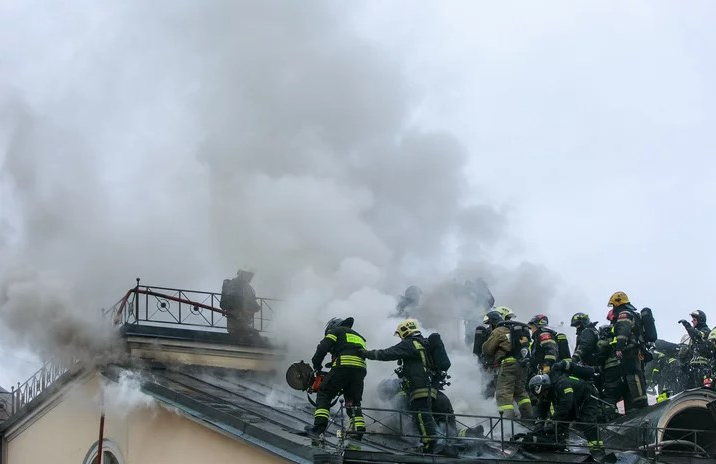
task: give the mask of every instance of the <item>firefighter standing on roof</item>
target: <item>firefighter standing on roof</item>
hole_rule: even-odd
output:
[[[427,351],[428,341],[422,335],[415,320],[408,319],[401,322],[397,327],[394,335],[398,336],[401,340],[398,344],[386,349],[364,351],[362,355],[367,359],[381,361],[400,361],[402,368],[402,375],[408,394],[409,410],[415,412],[414,420],[421,436],[424,452],[429,453],[435,452],[436,428],[436,423],[432,415],[432,403],[437,399],[437,389],[433,387],[430,372],[431,361]]]
[[[351,429],[358,433],[355,437],[360,440],[365,428],[365,423],[361,409],[361,404],[366,372],[366,364],[364,360],[359,354],[365,347],[365,339],[353,329],[354,319],[350,317],[345,319],[333,318],[326,324],[325,336],[318,345],[315,353],[312,358],[312,366],[317,373],[321,372],[323,360],[328,353],[332,354],[331,369],[325,376],[320,385],[317,395],[313,427],[307,425],[306,429],[313,437],[324,433],[328,425],[330,414],[330,406],[333,399],[342,392],[345,400],[346,412],[349,417]]]
[[[689,366],[686,370],[687,376],[685,383],[686,388],[697,388],[702,386],[704,378],[710,377],[712,372],[712,360],[710,345],[708,341],[710,330],[706,323],[706,315],[703,311],[698,310],[691,312],[692,323],[690,324],[685,319],[678,322],[683,325],[689,336],[689,343],[680,350],[679,356],[683,364]]]
[[[646,390],[647,388],[644,376],[643,364],[645,347],[643,345],[643,330],[640,317],[624,292],[616,292],[610,298],[607,304],[613,308],[613,333],[614,337],[610,343],[613,348],[613,353],[619,364],[626,388],[623,392],[624,396],[625,410],[642,408],[648,406],[648,402]]]
[[[483,353],[494,360],[493,369],[497,369],[496,388],[496,399],[498,411],[504,414],[505,419],[515,417],[513,403],[517,402],[521,418],[532,418],[532,405],[525,388],[526,382],[526,367],[519,363],[512,339],[511,329],[505,325],[501,314],[497,310],[486,313],[485,319],[492,329],[489,337],[483,345]],[[525,347],[529,342],[525,331],[524,340]]]
[[[532,338],[533,342],[532,347],[532,370],[541,373],[548,374],[552,365],[558,360],[559,353],[556,338],[556,332],[552,329],[548,327],[549,322],[548,317],[542,314],[538,314],[531,319],[527,324],[532,333]]]
[[[598,366],[598,356],[599,350],[598,346],[599,334],[596,328],[596,322],[592,323],[588,315],[584,313],[578,312],[573,315],[571,321],[571,326],[576,328],[576,347],[572,356],[572,361],[594,367]]]

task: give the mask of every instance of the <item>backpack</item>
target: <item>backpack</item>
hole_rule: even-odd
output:
[[[526,324],[515,321],[503,321],[498,324],[498,326],[505,326],[510,330],[509,337],[512,347],[512,355],[522,364],[529,362],[531,355],[530,348],[531,332]]]
[[[651,309],[647,307],[642,309],[640,313],[642,325],[643,338],[646,343],[654,343],[658,340],[658,336],[654,318]]]
[[[448,355],[439,333],[433,333],[428,336],[428,345],[427,350],[429,358],[432,360],[432,367],[439,371],[446,372],[451,366],[451,362]]]

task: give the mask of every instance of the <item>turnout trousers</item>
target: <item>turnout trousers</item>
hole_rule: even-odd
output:
[[[313,431],[317,433],[324,433],[328,425],[330,416],[330,405],[335,398],[342,393],[345,400],[346,412],[350,420],[349,429],[357,432],[359,440],[362,433],[366,431],[364,418],[362,414],[361,405],[366,369],[354,367],[334,367],[325,376],[319,388],[317,395]]]

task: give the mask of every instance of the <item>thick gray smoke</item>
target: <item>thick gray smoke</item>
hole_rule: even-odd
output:
[[[17,5],[0,19],[0,77],[2,177],[11,205],[1,216],[11,219],[12,233],[0,234],[2,276],[0,315],[11,335],[2,342],[46,349],[88,350],[96,345],[95,312],[117,301],[139,276],[153,284],[214,290],[239,267],[253,267],[258,294],[282,298],[271,330],[274,340],[309,358],[329,317],[353,315],[372,348],[393,345],[395,296],[415,282],[429,290],[455,278],[483,277],[492,285],[499,304],[513,305],[520,316],[546,311],[555,295],[556,278],[534,264],[498,265],[488,251],[509,236],[507,217],[498,209],[470,197],[464,170],[470,156],[452,135],[420,126],[412,120],[421,96],[414,94],[397,58],[356,34],[347,20],[351,11],[335,11],[329,3],[202,1],[121,2],[111,6],[78,0],[55,6]],[[468,350],[460,342],[459,322],[448,301],[428,318],[431,326],[445,328],[447,341],[468,360],[456,362],[465,381],[478,375]],[[389,373],[393,366],[375,367],[374,383]]]

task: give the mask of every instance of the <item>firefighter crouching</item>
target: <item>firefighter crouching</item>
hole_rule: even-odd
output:
[[[397,327],[394,335],[398,336],[402,341],[392,347],[384,349],[363,351],[362,355],[367,359],[381,361],[400,361],[403,379],[408,398],[408,409],[414,413],[413,418],[421,437],[424,453],[437,453],[443,451],[436,448],[436,423],[432,415],[432,403],[437,399],[437,389],[432,386],[432,380],[430,376],[430,367],[431,361],[427,350],[428,342],[422,335],[415,320],[408,319],[401,322]]]
[[[497,370],[496,387],[496,400],[499,413],[503,413],[505,418],[511,419],[515,417],[513,402],[517,403],[521,418],[532,418],[532,407],[530,398],[525,389],[526,381],[526,366],[519,362],[520,353],[516,353],[516,343],[520,343],[520,340],[512,340],[516,336],[513,331],[505,322],[501,314],[495,310],[486,314],[485,319],[492,329],[489,337],[483,345],[483,354],[494,359],[493,368]],[[524,348],[528,350],[529,340],[526,326],[522,325],[525,329],[522,335]]]
[[[331,369],[324,377],[317,394],[313,426],[306,426],[306,431],[312,436],[319,436],[325,432],[329,422],[331,401],[342,392],[345,400],[346,412],[350,419],[349,430],[354,430],[354,438],[360,440],[366,429],[361,409],[361,404],[366,372],[366,363],[360,355],[361,351],[365,349],[365,339],[353,329],[354,319],[350,317],[345,319],[333,318],[326,324],[325,336],[318,345],[312,360],[313,367],[317,374],[321,372],[323,360],[329,352],[332,356]]]
[[[618,360],[621,373],[626,388],[622,388],[622,393],[624,398],[625,412],[635,409],[643,408],[648,406],[647,389],[643,368],[645,348],[643,339],[641,318],[625,293],[620,291],[613,294],[607,304],[613,308],[613,333],[614,337],[610,343],[613,349],[613,357]],[[614,390],[608,400],[615,400],[614,405],[618,400]]]
[[[536,425],[534,433],[556,443],[563,443],[567,437],[570,423],[576,421],[575,428],[582,431],[587,439],[590,451],[604,451],[604,443],[600,440],[597,423],[601,412],[596,389],[591,382],[569,375],[565,370],[570,370],[568,361],[562,361],[553,365],[550,374],[542,374],[532,377],[529,382],[529,387],[538,398],[536,415],[540,420]],[[589,367],[580,367],[580,371],[590,370],[593,376],[594,370]]]

